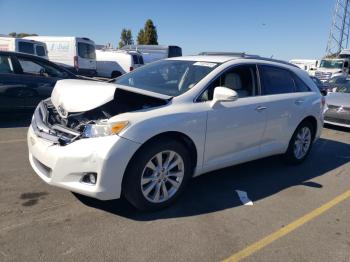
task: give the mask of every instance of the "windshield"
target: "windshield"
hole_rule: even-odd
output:
[[[338,69],[342,69],[343,65],[343,60],[321,60],[320,66],[321,68]]]
[[[120,77],[115,80],[115,83],[127,86],[134,87],[171,96],[177,96],[189,90],[190,89],[219,65],[218,63],[174,60],[163,60],[138,68],[138,69]]]

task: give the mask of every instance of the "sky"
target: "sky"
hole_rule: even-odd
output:
[[[7,34],[11,32],[18,32],[35,33],[41,35],[74,36],[90,37],[97,44],[112,43],[115,47],[119,41],[120,33],[123,28],[131,29],[135,41],[139,32],[148,18],[152,19],[157,28],[159,44],[170,45],[177,45],[183,48],[183,55],[196,54],[202,51],[220,51],[243,52],[287,60],[295,58],[313,59],[322,57],[325,52],[332,20],[332,14],[336,0],[222,0],[218,1],[198,0],[176,0],[170,1],[162,0],[101,0],[97,1],[89,0],[61,0],[57,1],[41,0],[0,0],[0,34]]]

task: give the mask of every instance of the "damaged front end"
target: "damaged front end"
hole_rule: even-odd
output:
[[[116,88],[115,90],[114,99],[102,105],[87,111],[79,112],[66,112],[62,105],[55,106],[50,99],[43,100],[38,106],[35,111],[32,120],[32,126],[34,131],[37,136],[52,142],[63,146],[71,143],[78,139],[96,137],[117,134],[129,125],[129,121],[122,121],[110,123],[109,120],[112,117],[126,112],[130,112],[140,110],[146,110],[164,105],[168,103],[169,99],[164,99],[131,92],[127,90]]]

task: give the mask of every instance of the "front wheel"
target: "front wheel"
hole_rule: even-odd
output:
[[[183,144],[176,141],[162,139],[154,143],[147,145],[139,151],[133,159],[128,168],[126,174],[123,192],[127,200],[138,209],[143,210],[153,210],[165,207],[174,201],[183,190],[188,180],[191,176],[191,161],[188,152]]]
[[[300,124],[294,133],[290,141],[288,149],[285,155],[287,161],[293,164],[297,164],[300,163],[304,161],[308,155],[311,149],[313,141],[313,136],[314,138],[313,131],[314,133],[313,127],[310,123],[305,121]]]

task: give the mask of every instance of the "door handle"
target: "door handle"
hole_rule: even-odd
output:
[[[303,103],[304,103],[305,100],[303,99],[297,99],[299,100],[295,100],[295,104],[298,105],[299,105]]]
[[[259,112],[260,112],[268,108],[263,106],[259,106],[254,109]]]

